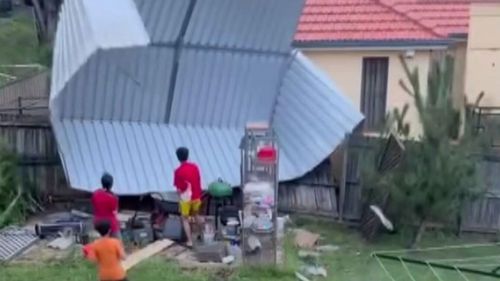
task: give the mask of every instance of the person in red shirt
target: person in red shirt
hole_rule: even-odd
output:
[[[180,196],[180,200],[179,204],[180,208],[180,212],[182,217],[184,230],[186,234],[187,240],[186,244],[188,247],[192,247],[193,243],[190,221],[194,217],[199,227],[203,223],[199,215],[200,208],[202,203],[202,193],[200,172],[198,166],[194,163],[188,161],[189,155],[189,151],[186,147],[181,147],[176,150],[176,155],[181,165],[174,171],[174,184]]]
[[[94,218],[94,223],[105,220],[109,221],[111,226],[111,236],[120,239],[121,237],[120,232],[120,228],[119,223],[117,218],[118,208],[118,198],[113,194],[111,190],[113,185],[113,178],[110,174],[106,173],[101,177],[102,187],[94,192],[91,199],[93,208]]]

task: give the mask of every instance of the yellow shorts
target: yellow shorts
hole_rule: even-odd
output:
[[[180,201],[179,203],[181,216],[186,217],[198,215],[201,205],[201,200],[193,200],[189,201]]]

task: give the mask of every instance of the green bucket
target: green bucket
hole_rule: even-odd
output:
[[[226,183],[220,179],[214,182],[213,182],[208,185],[208,190],[209,194],[213,197],[227,197],[232,196],[232,186],[227,183]]]

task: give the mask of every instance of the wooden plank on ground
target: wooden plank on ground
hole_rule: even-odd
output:
[[[164,239],[155,242],[136,252],[130,255],[122,264],[125,270],[127,271],[131,268],[144,260],[145,260],[160,252],[175,243],[168,239]]]
[[[184,247],[180,245],[173,245],[175,246],[170,247],[165,251],[165,255],[164,256],[169,259],[173,259],[177,257],[179,255],[187,251],[187,248]]]

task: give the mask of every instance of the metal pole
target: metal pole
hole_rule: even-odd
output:
[[[23,115],[22,102],[22,97],[18,97],[18,103],[19,115]]]
[[[346,134],[343,147],[343,156],[342,173],[340,185],[339,202],[339,221],[342,222],[344,217],[344,209],[346,192],[347,176],[348,153],[349,143],[349,136]]]

